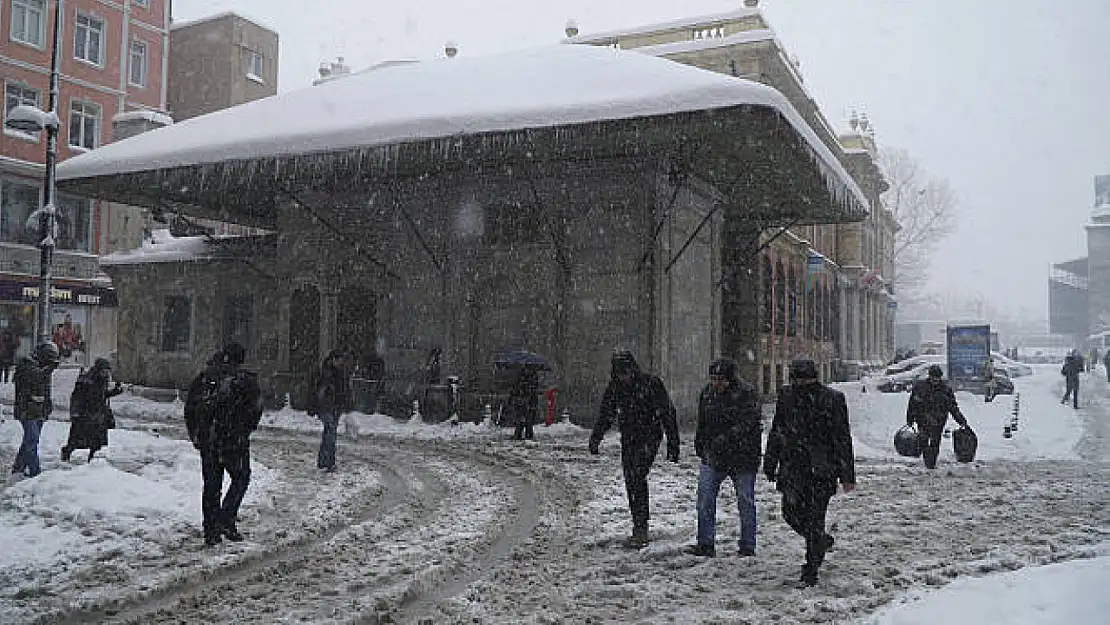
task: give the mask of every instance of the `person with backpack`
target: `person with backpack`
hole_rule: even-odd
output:
[[[588,446],[589,452],[594,455],[600,454],[599,446],[605,434],[615,423],[620,430],[622,467],[633,525],[631,536],[624,545],[635,550],[648,545],[649,499],[647,477],[665,433],[667,440],[667,458],[672,462],[679,462],[680,444],[675,409],[661,379],[642,371],[630,351],[619,351],[611,356],[610,380],[602,399],[597,420],[592,431]]]
[[[760,466],[762,421],[759,396],[754,387],[739,378],[735,360],[720,357],[709,366],[709,382],[699,395],[697,426],[694,445],[696,454],[701,460],[698,477],[697,500],[697,543],[684,551],[688,554],[704,557],[715,557],[717,499],[721,483],[727,478],[731,480],[736,493],[740,524],[739,556],[755,556],[756,540],[756,519],[755,478]]]
[[[113,388],[109,388],[111,365],[107,358],[97,358],[90,370],[79,375],[70,397],[70,425],[67,443],[61,450],[61,461],[68,461],[73,451],[79,449],[89,449],[88,461],[91,461],[98,450],[108,445],[108,430],[115,428],[115,421],[109,403],[110,398],[123,393],[121,382],[117,380]]]
[[[324,424],[317,459],[317,468],[331,473],[335,471],[336,453],[339,421],[342,414],[350,410],[352,406],[352,398],[349,379],[346,369],[346,356],[341,350],[331,350],[324,360],[314,387],[313,404],[309,412],[315,415]]]
[[[237,526],[238,511],[250,483],[250,436],[259,424],[262,412],[261,392],[255,374],[244,369],[245,349],[237,343],[231,343],[209,360],[205,369],[189,385],[184,411],[189,437],[195,448],[200,452],[203,478],[202,505],[204,540],[210,546],[220,543],[223,537],[236,543],[244,539]],[[224,472],[229,475],[231,483],[221,503]]]
[[[967,420],[962,414],[951,386],[943,378],[943,369],[938,365],[930,365],[926,379],[917,381],[913,386],[907,408],[906,424],[917,426],[924,465],[927,469],[935,469],[937,462],[942,437],[949,413],[961,427],[968,427]]]
[[[853,447],[845,395],[820,383],[816,365],[812,360],[794,360],[790,366],[790,384],[780,390],[770,433],[767,440],[763,466],[764,473],[782,494],[782,515],[788,525],[806,541],[805,562],[802,567],[799,587],[816,586],[819,568],[835,539],[825,529],[827,509],[839,481],[846,494],[856,489]]]
[[[59,349],[51,342],[44,342],[36,347],[31,357],[21,358],[16,364],[14,376],[15,397],[14,402],[14,417],[22,423],[23,437],[11,470],[12,474],[21,474],[27,477],[34,477],[42,473],[38,450],[39,440],[44,422],[48,419],[53,409],[51,394],[52,375],[60,361]]]

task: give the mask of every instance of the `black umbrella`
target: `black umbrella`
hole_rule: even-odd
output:
[[[495,354],[493,358],[493,363],[498,366],[505,367],[534,367],[543,370],[551,370],[552,368],[547,358],[541,355],[521,349],[513,349]]]

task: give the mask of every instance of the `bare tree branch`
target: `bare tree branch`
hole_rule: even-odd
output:
[[[956,229],[957,196],[945,180],[932,178],[906,150],[893,148],[880,151],[879,165],[890,187],[881,197],[883,206],[890,212],[901,228],[895,236],[892,258],[896,273],[895,282],[899,295],[911,296],[923,287],[928,278],[929,261],[938,244]]]

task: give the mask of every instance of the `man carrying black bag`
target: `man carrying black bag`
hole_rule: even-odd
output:
[[[967,423],[958,406],[953,390],[943,378],[943,369],[938,365],[933,365],[928,368],[928,378],[915,383],[907,406],[906,425],[917,424],[923,460],[926,469],[935,469],[944,429],[949,413],[959,425],[966,427]]]
[[[210,360],[206,369],[193,380],[188,392],[185,408],[185,417],[190,439],[201,454],[203,484],[202,501],[204,540],[210,546],[220,543],[223,537],[236,542],[244,539],[237,526],[238,511],[249,485],[251,475],[249,445],[249,437],[259,424],[262,412],[261,393],[254,374],[243,369],[245,349],[237,343],[230,343]],[[222,504],[220,498],[225,470],[232,479]]]
[[[625,543],[627,547],[637,549],[648,546],[649,501],[647,477],[665,432],[667,440],[667,458],[672,462],[678,462],[680,445],[675,410],[664,385],[660,378],[641,371],[633,355],[627,351],[618,351],[611,357],[611,377],[602,399],[598,417],[589,441],[589,453],[599,455],[599,446],[607,430],[616,423],[620,431],[622,464],[629,506],[633,522],[632,536]]]

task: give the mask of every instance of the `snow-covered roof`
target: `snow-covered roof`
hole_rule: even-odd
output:
[[[747,7],[726,12],[699,16],[688,17],[631,28],[576,35],[565,39],[564,43],[587,43],[670,30],[708,26],[719,23],[760,15],[760,9]]]
[[[533,50],[489,56],[431,60],[381,69],[255,101],[185,121],[110,144],[64,161],[56,169],[59,181],[213,163],[332,152],[497,131],[541,128],[751,105],[775,109],[805,141],[836,195],[851,195],[860,207],[868,207],[866,197],[838,160],[783,95],[769,86],[633,52],[594,46],[556,45]]]
[[[211,237],[201,236],[175,237],[166,229],[153,230],[151,240],[144,240],[142,246],[138,249],[105,255],[100,258],[100,266],[108,266],[205,260],[213,258]]]
[[[155,111],[140,109],[117,114],[112,117],[112,122],[125,122],[129,121],[142,120],[157,124],[164,126],[172,125],[175,121],[169,115]]]
[[[264,22],[255,18],[246,16],[241,13],[233,11],[224,11],[192,20],[179,21],[175,21],[171,24],[170,29],[172,31],[226,18],[237,18],[251,23],[258,27],[277,34],[277,30],[271,27]]]

